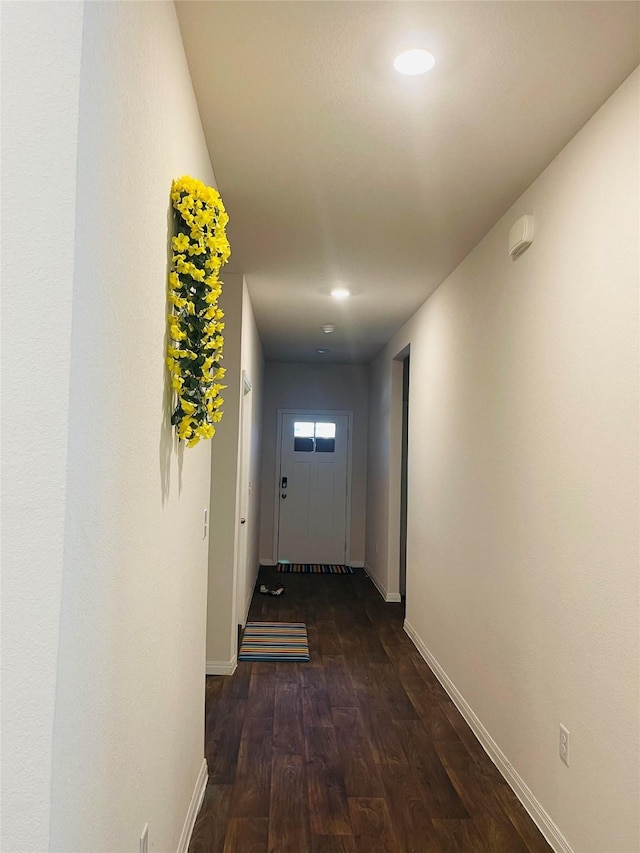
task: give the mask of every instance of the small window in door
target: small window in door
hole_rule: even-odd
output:
[[[314,436],[315,426],[314,422],[294,422],[294,452],[314,452]]]
[[[336,424],[329,422],[294,422],[294,452],[312,452],[331,453],[335,452],[335,446]]]
[[[335,446],[336,424],[329,422],[315,422],[315,452],[335,452]]]

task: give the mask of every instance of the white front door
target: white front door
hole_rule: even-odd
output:
[[[319,563],[344,564],[346,559],[348,443],[349,439],[349,416],[344,414],[338,415],[302,413],[298,414],[282,413],[280,468],[278,483],[279,518],[278,535],[278,560],[296,563]]]

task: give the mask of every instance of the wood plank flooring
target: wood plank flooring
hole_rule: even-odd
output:
[[[480,746],[446,693],[403,631],[403,605],[385,603],[361,570],[350,576],[277,575],[274,569],[262,569],[258,583],[284,582],[287,591],[279,598],[254,594],[249,619],[269,621],[303,621],[307,623],[311,659],[309,663],[240,663],[233,677],[207,677],[205,745],[210,778],[188,853],[549,853],[550,848]]]

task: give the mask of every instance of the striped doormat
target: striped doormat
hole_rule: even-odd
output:
[[[309,564],[287,563],[278,563],[278,572],[291,573],[322,574],[354,574],[353,570],[350,566],[335,564]]]
[[[239,661],[309,661],[309,652],[306,623],[286,623],[248,622],[245,629],[238,657]]]

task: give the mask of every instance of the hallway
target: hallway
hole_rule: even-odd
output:
[[[254,594],[249,619],[307,622],[311,663],[240,663],[233,677],[208,676],[206,692],[206,754],[210,779],[188,853],[443,853],[541,853],[550,849],[402,629],[403,605],[385,603],[362,570],[351,576],[283,576],[262,567],[258,583],[282,580],[287,590],[281,598]]]

